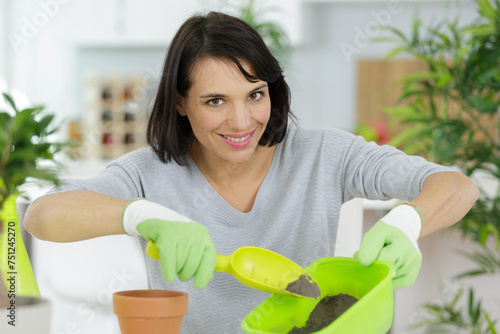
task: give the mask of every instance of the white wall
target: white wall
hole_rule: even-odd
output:
[[[7,33],[6,35],[7,27],[7,0],[0,0],[0,91],[4,91],[6,89],[7,71]],[[3,106],[2,102],[0,102],[0,106]]]
[[[292,66],[286,71],[293,94],[293,110],[302,120],[303,125],[309,127],[332,127],[353,130],[355,123],[357,91],[357,77],[356,60],[362,58],[379,58],[387,53],[392,45],[384,43],[369,44],[359,35],[369,33],[373,23],[379,21],[384,25],[389,24],[407,33],[410,31],[410,22],[416,1],[333,1],[322,3],[316,3],[304,5],[305,20],[303,24],[306,30],[303,43],[295,49]],[[475,5],[471,2],[450,2],[450,18],[459,13],[462,22],[467,23],[477,16]],[[440,21],[443,11],[440,1],[421,2],[421,16],[424,21]],[[341,49],[342,45],[349,45],[359,49],[359,53],[353,53],[351,57],[346,57]],[[384,34],[374,32],[374,38]],[[386,18],[382,13],[392,13]]]
[[[4,0],[0,0],[0,74],[1,76],[5,76],[5,72],[6,52],[6,21],[7,17],[6,8],[6,1]]]

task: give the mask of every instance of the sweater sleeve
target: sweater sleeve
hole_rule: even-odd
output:
[[[85,179],[77,179],[75,178],[63,180],[59,186],[55,187],[45,194],[46,195],[67,191],[76,190],[86,190],[96,192],[111,197],[128,200],[138,197],[144,196],[141,184],[140,172],[135,163],[135,159],[129,155],[125,155],[110,163],[93,178]]]
[[[373,142],[367,142],[360,136],[349,134],[345,135],[351,138],[345,152],[342,170],[343,190],[344,201],[357,197],[382,200],[391,199],[412,200],[421,192],[424,181],[431,174],[444,171],[452,171],[449,168],[432,163],[419,156],[410,156],[392,146],[385,145],[381,146]]]

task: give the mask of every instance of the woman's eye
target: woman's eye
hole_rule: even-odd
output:
[[[215,98],[210,100],[209,99],[208,104],[209,104],[213,106],[221,105],[222,103],[222,99],[218,98]]]
[[[255,92],[249,95],[249,97],[250,100],[257,100],[261,98],[263,94],[261,93],[263,92]]]

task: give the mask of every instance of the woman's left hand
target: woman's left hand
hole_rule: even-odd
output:
[[[422,256],[418,246],[417,241],[420,235],[422,225],[420,216],[416,209],[408,205],[403,204],[396,207],[374,225],[363,237],[360,248],[355,255],[361,264],[366,266],[370,265],[376,260],[385,260],[395,265],[395,275],[392,282],[394,290],[410,286],[415,282],[422,263]]]

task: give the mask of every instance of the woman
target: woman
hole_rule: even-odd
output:
[[[111,163],[95,178],[88,180],[69,180],[33,203],[26,214],[25,227],[39,239],[66,242],[124,233],[139,237],[144,248],[148,240],[155,240],[160,252],[161,262],[145,257],[150,288],[187,291],[190,297],[189,308],[183,324],[184,333],[239,333],[241,320],[268,295],[243,286],[228,274],[214,272],[216,253],[229,254],[240,247],[251,245],[273,250],[305,266],[322,257],[334,255],[340,205],[355,197],[378,199],[398,198],[411,201],[392,210],[366,233],[356,257],[366,266],[378,259],[390,261],[396,265],[395,288],[412,285],[422,262],[416,239],[453,224],[462,218],[478,197],[478,190],[466,176],[426,161],[422,158],[408,156],[394,148],[365,142],[363,138],[338,130],[306,130],[287,124],[290,117],[290,93],[279,65],[256,32],[241,20],[219,13],[210,13],[205,16],[193,16],[181,26],[169,49],[147,132],[149,147],[127,154]]]

